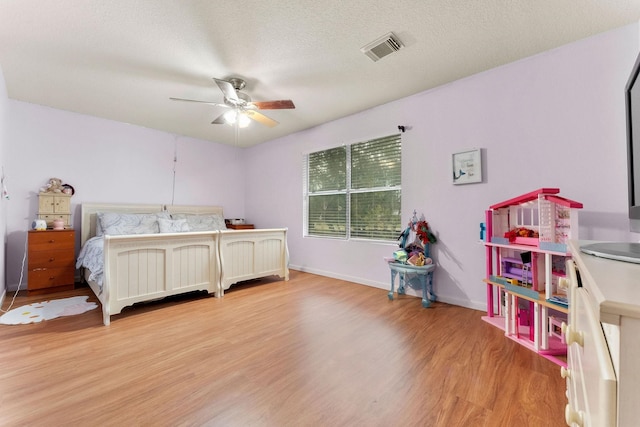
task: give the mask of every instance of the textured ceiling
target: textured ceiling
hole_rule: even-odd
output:
[[[614,28],[640,20],[640,0],[481,0],[388,0],[301,0],[297,1],[199,0],[162,1],[138,0],[4,0],[0,2],[0,61],[10,98],[221,143],[250,146],[343,117]],[[171,101],[169,97],[190,98],[222,103],[222,95],[212,78],[242,77],[248,82],[245,91],[256,101],[292,98],[297,109],[262,111],[281,124],[270,129],[255,122],[240,131],[237,142],[232,126],[210,124],[224,109],[211,105]],[[394,32],[406,47],[374,63],[359,48],[389,32]]]

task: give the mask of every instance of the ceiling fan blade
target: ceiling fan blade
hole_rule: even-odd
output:
[[[231,83],[227,81],[214,78],[214,80],[226,98],[235,101],[239,101],[239,99],[235,89]]]
[[[295,109],[295,106],[292,100],[274,100],[272,101],[263,101],[251,102],[259,109]]]
[[[206,101],[198,100],[187,99],[170,97],[169,100],[180,101],[191,102],[208,104],[209,105],[218,106],[222,107],[229,108],[229,106],[225,104],[221,104],[219,103]]]
[[[211,122],[211,124],[227,124],[227,123],[224,117],[224,114],[219,115],[216,119]]]
[[[273,127],[280,123],[256,111],[252,110],[244,110],[243,113],[244,114],[253,120],[258,122],[264,125],[269,127]]]

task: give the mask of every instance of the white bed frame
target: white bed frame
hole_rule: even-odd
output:
[[[111,316],[120,313],[123,308],[139,302],[153,300],[193,291],[206,291],[220,298],[232,284],[242,281],[274,275],[289,280],[286,228],[273,229],[235,230],[114,236],[104,236],[104,271],[102,291],[97,283],[88,279],[90,272],[84,271],[84,277],[102,305],[104,325],[109,325]],[[155,213],[165,210],[170,213],[197,214],[224,214],[220,206],[181,206],[84,203],[81,208],[81,245],[95,235],[97,212],[139,213]]]

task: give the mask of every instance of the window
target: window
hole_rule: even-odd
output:
[[[305,181],[304,192],[305,235],[324,237],[373,239],[378,240],[396,240],[401,231],[401,139],[399,134],[355,144],[312,153],[306,156],[304,168]]]

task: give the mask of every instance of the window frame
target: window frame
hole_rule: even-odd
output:
[[[305,154],[303,161],[303,237],[330,239],[388,243],[397,241],[397,235],[402,229],[402,222],[401,218],[402,210],[402,142],[401,134],[393,134],[386,136],[316,151]],[[394,185],[371,187],[352,188],[352,149],[360,144],[367,144],[386,141],[389,145],[398,144],[395,154],[399,162],[397,174],[398,183]],[[372,237],[365,237],[361,234],[354,237],[352,213],[352,200],[354,195],[370,193],[382,193],[385,192],[397,192],[398,204],[397,214],[391,214],[397,217],[397,222],[395,226],[398,230],[384,237],[381,230],[375,230],[379,234]],[[324,153],[341,147],[345,148],[345,169],[346,177],[345,188],[320,191],[310,191],[310,157],[319,153]],[[345,209],[344,218],[344,232],[338,235],[331,232],[326,234],[310,232],[310,199],[314,197],[330,196],[339,195],[344,196]]]

